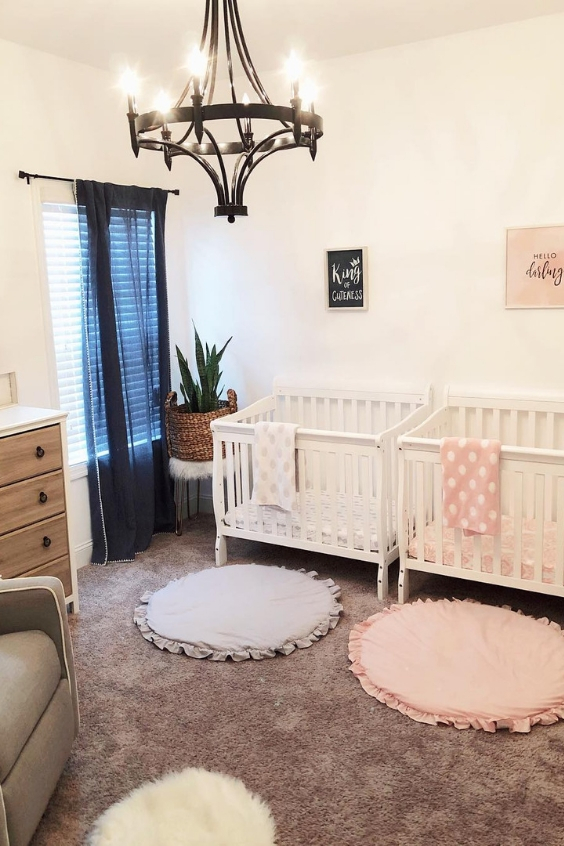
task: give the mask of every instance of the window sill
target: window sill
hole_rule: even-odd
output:
[[[79,464],[71,465],[69,473],[71,481],[86,477],[88,472],[86,463],[81,463]]]

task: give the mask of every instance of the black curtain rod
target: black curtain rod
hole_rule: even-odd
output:
[[[36,174],[33,174],[20,170],[18,175],[20,179],[26,179],[28,185],[30,184],[30,180],[35,178],[46,179],[57,181],[62,181],[72,183],[75,181],[74,179]],[[163,189],[167,193],[173,194],[178,196],[180,192],[179,193],[179,189]]]

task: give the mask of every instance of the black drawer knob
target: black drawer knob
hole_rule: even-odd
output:
[[[40,503],[44,503],[47,502],[48,498],[48,495],[43,491],[41,491],[39,495],[39,499]]]
[[[39,445],[36,449],[36,454],[38,458],[42,458],[43,457],[45,453],[44,449],[40,446]]]
[[[47,548],[51,545],[51,540],[48,536],[44,536],[43,541],[43,545],[46,549]]]

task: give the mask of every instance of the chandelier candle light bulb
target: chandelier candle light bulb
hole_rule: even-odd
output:
[[[291,81],[292,98],[290,105],[275,105],[270,99],[253,64],[243,31],[237,0],[206,0],[202,35],[199,46],[193,48],[188,59],[189,78],[179,98],[175,101],[161,93],[155,111],[138,114],[135,97],[138,87],[137,76],[128,70],[123,76],[122,84],[128,95],[128,117],[132,149],[136,157],[142,149],[162,152],[168,169],[177,156],[188,156],[203,168],[213,183],[217,199],[214,216],[227,217],[229,222],[248,214],[244,199],[244,192],[249,178],[260,164],[278,151],[299,148],[308,148],[311,158],[315,158],[318,140],[323,134],[323,120],[313,109],[314,93],[310,90],[304,103],[304,111],[299,94],[302,64],[293,50],[285,66]],[[223,35],[230,96],[224,103],[213,103],[217,73],[220,39]],[[238,100],[235,81],[243,73],[256,95],[253,103],[246,94]],[[215,120],[223,128],[229,121],[235,132],[231,140],[217,139],[212,131]],[[251,120],[256,119],[261,127],[270,124],[271,128],[265,136],[254,139]],[[233,155],[234,166],[229,177],[225,159]],[[162,130],[160,139],[150,133],[160,125]],[[171,129],[180,124],[178,137],[173,139]],[[234,70],[234,62],[238,57],[240,69]]]
[[[286,71],[291,83],[292,98],[295,99],[299,97],[299,82],[302,71],[302,63],[295,52],[296,51],[291,51],[290,55],[286,63]]]

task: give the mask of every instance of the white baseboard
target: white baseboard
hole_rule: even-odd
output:
[[[91,540],[80,544],[75,547],[75,557],[77,569],[79,569],[91,563],[93,545]]]

